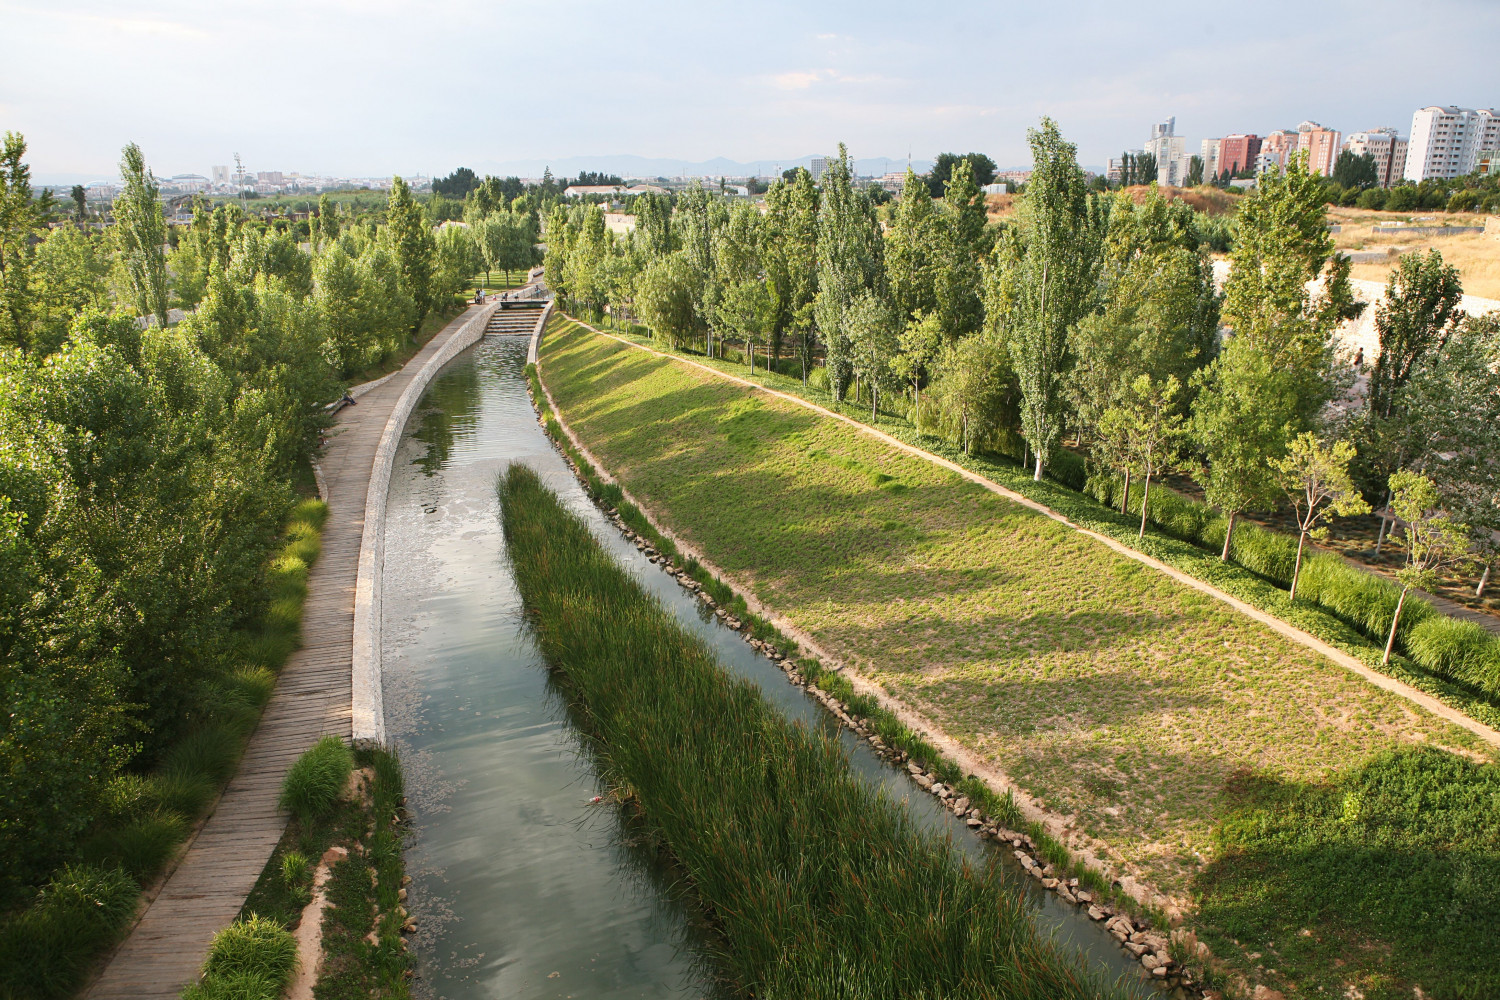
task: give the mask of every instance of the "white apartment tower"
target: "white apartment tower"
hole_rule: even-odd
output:
[[[1157,167],[1157,183],[1163,186],[1178,186],[1185,182],[1190,160],[1185,154],[1185,140],[1175,135],[1175,116],[1152,126],[1151,139],[1145,144],[1144,151],[1155,156]]]
[[[1349,135],[1344,145],[1345,149],[1357,156],[1368,154],[1374,159],[1379,186],[1388,188],[1401,179],[1406,162],[1408,143],[1395,128],[1386,127],[1353,133]]]
[[[1466,109],[1453,106],[1427,106],[1414,113],[1403,173],[1405,179],[1416,182],[1431,178],[1450,178],[1468,174],[1475,169],[1482,153],[1500,150],[1500,114],[1493,109]]]

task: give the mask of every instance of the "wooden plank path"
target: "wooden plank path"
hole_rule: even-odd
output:
[[[303,646],[291,656],[279,677],[273,695],[233,777],[209,817],[158,894],[85,994],[92,1000],[134,1000],[177,997],[184,986],[195,980],[214,934],[234,920],[285,829],[287,817],[275,807],[284,774],[296,757],[326,733],[349,739],[351,731],[351,666],[354,598],[368,484],[376,449],[395,405],[412,377],[458,330],[478,307],[471,307],[445,327],[400,370],[340,411],[320,461],[328,490],[328,515],[322,534],[322,553],[310,572],[302,626]]]

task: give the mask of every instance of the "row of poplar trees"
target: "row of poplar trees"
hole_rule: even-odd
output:
[[[1275,507],[1285,488],[1276,466],[1305,432],[1358,444],[1350,469],[1376,503],[1385,501],[1387,477],[1399,468],[1418,469],[1463,497],[1475,538],[1488,539],[1498,506],[1483,455],[1500,453],[1494,372],[1500,365],[1493,320],[1464,317],[1456,272],[1434,255],[1403,260],[1376,315],[1381,360],[1364,370],[1336,352],[1334,332],[1364,309],[1351,290],[1349,258],[1336,253],[1326,222],[1323,182],[1300,160],[1266,175],[1238,204],[1226,277],[1218,291],[1202,219],[1180,201],[1093,191],[1056,124],[1046,119],[1028,135],[1035,165],[1012,221],[991,223],[967,162],[957,164],[940,200],[909,170],[899,201],[885,218],[856,184],[844,149],[816,185],[805,171],[771,185],[764,208],[722,200],[695,186],[675,200],[645,195],[635,203],[636,229],[625,239],[614,238],[596,207],[554,208],[547,223],[547,281],[566,297],[591,310],[609,309],[643,322],[665,345],[716,352],[728,341],[778,361],[790,346],[804,380],[812,373],[838,401],[853,395],[876,412],[893,395],[920,432],[945,434],[963,446],[1011,452],[1040,480],[1054,462],[1081,473],[1075,452],[1086,454],[1097,474],[1131,476],[1190,470],[1227,520],[1225,558],[1239,514]],[[1349,392],[1358,377],[1369,378],[1367,392]]]

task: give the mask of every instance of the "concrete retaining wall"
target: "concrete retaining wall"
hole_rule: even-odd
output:
[[[355,597],[352,660],[352,736],[355,744],[384,744],[386,736],[383,710],[381,629],[382,623],[382,581],[386,504],[395,453],[409,416],[434,376],[445,364],[482,338],[490,316],[498,307],[498,301],[474,313],[412,377],[389,417],[378,446],[368,485]]]

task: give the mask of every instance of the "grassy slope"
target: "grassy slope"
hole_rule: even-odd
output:
[[[677,529],[836,654],[861,665],[956,736],[990,757],[1056,810],[1068,814],[1162,888],[1180,896],[1209,846],[1212,823],[1237,799],[1226,791],[1249,769],[1289,782],[1314,781],[1364,762],[1375,751],[1419,740],[1473,749],[1470,735],[1431,718],[1216,603],[946,472],[871,441],[845,426],[582,332],[550,336],[543,373],[574,428],[617,474]]]
[[[537,641],[550,666],[559,671],[577,718],[610,785],[642,811],[645,823],[668,849],[723,938],[718,965],[741,992],[764,997],[986,997],[991,998],[1124,996],[1091,979],[1063,949],[1054,950],[1037,930],[998,864],[976,869],[953,853],[947,840],[920,833],[903,807],[852,776],[836,741],[791,722],[766,704],[750,683],[730,677],[703,642],[688,633],[601,548],[588,529],[526,466],[513,465],[499,482],[507,547]]]

